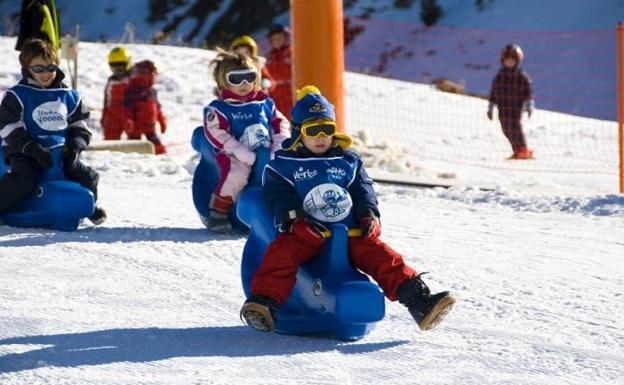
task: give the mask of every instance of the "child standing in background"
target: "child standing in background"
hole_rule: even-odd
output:
[[[260,60],[258,56],[258,48],[256,43],[254,39],[248,35],[244,35],[238,37],[233,40],[230,48],[232,51],[239,52]],[[262,76],[260,85],[263,91],[270,94],[275,88],[275,81],[266,67],[261,62],[261,74]]]
[[[274,24],[269,30],[267,36],[272,48],[268,54],[266,66],[275,81],[275,88],[271,94],[278,109],[283,112],[288,119],[290,119],[290,114],[293,104],[291,57],[292,53],[289,40],[290,34],[290,30],[281,24]]]
[[[108,61],[112,74],[109,78],[106,84],[104,94],[104,106],[102,114],[101,123],[105,140],[119,140],[123,132],[129,133],[132,123],[129,124],[126,109],[124,103],[125,95],[128,88],[131,71],[131,57],[129,51],[123,47],[114,47],[110,52],[108,56]]]
[[[534,102],[532,86],[532,82],[529,76],[521,67],[524,56],[522,49],[517,44],[509,44],[502,49],[500,59],[502,66],[493,81],[489,99],[489,104],[487,114],[488,118],[492,121],[494,104],[498,107],[498,115],[503,132],[511,144],[513,152],[509,159],[533,159],[533,151],[527,147],[521,121],[521,112],[526,110],[530,119],[534,108]]]
[[[273,100],[260,89],[260,65],[257,59],[244,54],[232,52],[221,52],[211,63],[214,67],[213,76],[218,88],[219,96],[204,108],[204,130],[208,141],[216,150],[215,159],[220,171],[220,178],[210,201],[211,210],[209,228],[219,232],[229,231],[232,227],[227,214],[247,183],[256,159],[255,150],[261,146],[270,149],[272,155],[280,146],[282,141],[289,136],[289,122],[275,107]]]
[[[160,138],[156,132],[156,123],[159,122],[161,133],[165,133],[167,129],[167,121],[163,113],[157,97],[157,92],[153,87],[158,73],[155,64],[149,60],[144,60],[134,65],[128,88],[125,97],[125,104],[130,122],[128,122],[128,139],[141,139],[141,135],[145,135],[146,139],[154,144],[156,154],[166,154],[166,148],[162,143]]]

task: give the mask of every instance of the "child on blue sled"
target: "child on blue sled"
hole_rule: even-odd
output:
[[[63,147],[63,169],[66,177],[77,182],[92,192],[96,201],[99,176],[96,171],[81,162],[80,153],[87,148],[91,138],[91,133],[86,123],[89,114],[78,92],[68,88],[62,81],[65,75],[58,67],[59,61],[57,50],[48,42],[37,38],[26,42],[22,48],[19,59],[21,65],[22,79],[15,85],[7,90],[0,104],[0,136],[5,159],[0,160],[10,165],[10,171],[0,177],[0,215],[12,210],[20,203],[35,193],[39,178],[45,170],[53,167],[52,148]],[[94,213],[88,218],[93,224],[98,225],[104,222],[107,216],[101,207],[96,205]]]
[[[261,66],[257,58],[234,52],[220,52],[211,63],[214,67],[213,76],[218,88],[218,97],[204,108],[204,130],[207,140],[216,149],[215,161],[220,171],[217,186],[210,199],[210,215],[208,227],[215,232],[227,232],[233,227],[228,218],[228,214],[242,191],[246,186],[256,160],[256,149],[262,146],[269,149],[272,155],[278,150],[283,139],[290,136],[289,122],[275,107],[273,100],[261,89]]]
[[[241,308],[241,318],[251,327],[260,331],[274,331],[278,306],[285,303],[295,284],[298,267],[320,253],[325,239],[323,233],[331,223],[344,223],[348,228],[361,228],[361,236],[348,238],[349,262],[356,268],[369,275],[378,283],[389,300],[396,300],[405,305],[422,330],[428,330],[436,326],[452,308],[455,299],[448,291],[432,294],[417,272],[405,264],[401,255],[379,239],[381,228],[376,193],[358,155],[348,148],[351,144],[351,137],[336,131],[334,107],[315,86],[307,86],[298,91],[297,101],[292,111],[292,137],[283,142],[282,148],[264,170],[262,196],[280,232],[267,249],[262,262],[251,281],[251,295]]]

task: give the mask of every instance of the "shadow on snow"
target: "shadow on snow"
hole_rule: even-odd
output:
[[[71,232],[67,232],[45,229],[28,229],[8,227],[0,227],[0,246],[10,247],[25,246],[41,246],[63,242],[82,242],[109,243],[117,242],[128,243],[146,241],[166,241],[200,243],[215,240],[231,240],[240,239],[248,234],[238,230],[227,234],[218,234],[210,231],[205,228],[157,227],[110,227],[84,228]],[[13,239],[1,240],[1,236],[11,235]]]
[[[390,348],[406,343],[408,341],[395,341],[368,343],[354,343],[318,337],[289,336],[256,332],[245,326],[229,326],[176,329],[145,328],[133,329],[116,329],[79,333],[17,337],[0,340],[0,345],[21,344],[50,345],[22,353],[13,353],[0,356],[0,373],[14,372],[44,367],[76,367],[86,365],[99,365],[120,362],[149,362],[178,357],[209,357],[213,356],[242,357],[288,355],[301,353],[331,351],[335,350],[344,354],[358,354]]]

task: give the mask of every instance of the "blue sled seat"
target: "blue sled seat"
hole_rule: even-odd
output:
[[[193,202],[201,220],[204,225],[207,227],[210,215],[210,200],[220,178],[220,172],[215,159],[216,153],[214,148],[208,141],[204,133],[204,127],[200,126],[195,128],[192,135],[191,144],[193,148],[200,154],[200,160],[195,170],[192,183],[192,192]],[[261,186],[262,171],[269,159],[270,154],[268,150],[263,148],[256,151],[257,158],[246,188],[257,187]],[[236,204],[230,213],[230,221],[237,226],[242,228],[246,228],[244,224],[240,222],[236,216]]]
[[[286,334],[323,334],[346,340],[356,340],[363,337],[374,328],[375,323],[383,319],[385,311],[384,297],[382,291],[363,274],[351,266],[348,260],[348,229],[343,225],[333,225],[331,229],[331,237],[326,241],[323,253],[300,267],[297,274],[297,282],[286,303],[277,311],[276,332]],[[237,211],[238,218],[249,227],[251,231],[244,248],[241,269],[241,277],[246,298],[250,296],[251,278],[261,263],[266,249],[276,235],[272,219],[262,200],[260,187],[245,190],[239,200]]]
[[[93,195],[91,191],[83,187],[78,183],[67,179],[64,174],[62,160],[62,147],[52,148],[54,166],[43,173],[34,196],[30,197],[20,204],[13,210],[0,216],[0,222],[7,225],[17,227],[40,227],[66,231],[72,231],[77,228],[82,218],[92,215],[95,207]],[[0,176],[8,171],[4,164],[2,151],[0,148]]]

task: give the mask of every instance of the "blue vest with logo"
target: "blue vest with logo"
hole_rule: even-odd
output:
[[[12,92],[20,102],[23,107],[23,119],[28,135],[39,143],[44,147],[50,148],[64,145],[68,126],[68,118],[73,114],[80,103],[80,96],[76,90],[63,88],[45,89],[36,88],[21,84],[17,84],[9,89],[7,92]]]
[[[269,133],[271,133],[270,121],[272,120],[273,102],[270,98],[260,101],[255,101],[238,104],[232,104],[219,100],[214,100],[208,105],[213,107],[226,116],[230,126],[231,133],[238,141],[245,131],[246,128],[255,124],[260,124],[266,128]]]
[[[267,166],[283,178],[294,187],[303,204],[302,208],[308,216],[326,226],[335,223],[341,223],[350,228],[358,226],[353,211],[353,203],[348,189],[356,177],[358,163],[350,161],[345,157],[293,158],[278,154]]]

